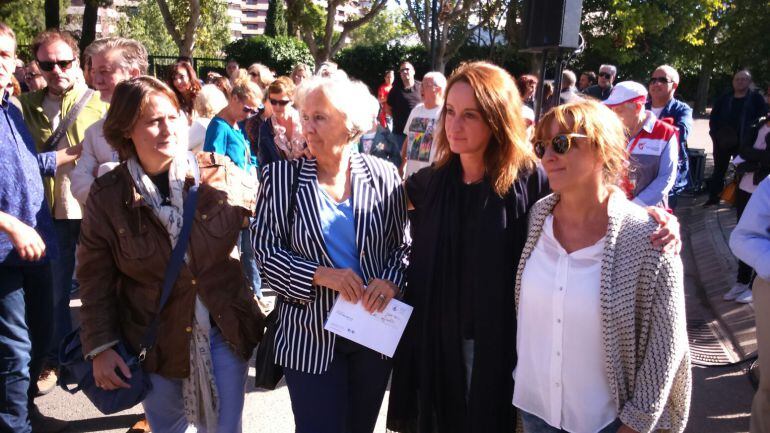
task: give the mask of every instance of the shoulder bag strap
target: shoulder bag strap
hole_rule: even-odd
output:
[[[42,148],[51,151],[56,150],[57,143],[58,143],[76,119],[80,112],[91,98],[94,92],[94,89],[88,89],[84,94],[67,114],[63,120],[59,124],[57,128],[49,138],[47,139]]]
[[[192,223],[196,208],[198,195],[198,185],[194,185],[189,189],[183,212],[183,225],[178,239],[166,269],[162,291],[158,309],[141,343],[141,351],[139,357],[140,362],[144,360],[147,352],[154,344],[157,337],[157,333],[160,322],[161,313],[169,298],[174,284],[177,279],[188,247]]]

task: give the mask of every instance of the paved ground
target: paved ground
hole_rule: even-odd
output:
[[[753,308],[721,300],[721,295],[734,281],[736,264],[725,244],[735,223],[734,211],[725,206],[704,209],[701,205],[705,197],[684,197],[677,212],[682,223],[684,247],[682,254],[686,274],[685,283],[688,318],[706,321],[717,335],[726,355],[737,361],[750,359],[757,346],[754,337]],[[746,371],[749,365],[745,361],[722,367],[707,367],[693,366],[694,389],[690,418],[686,433],[740,433],[748,431],[749,413],[753,390]],[[124,433],[142,411],[139,407],[113,416],[101,416],[81,394],[71,396],[59,389],[39,399],[38,404],[44,414],[72,421],[71,432],[105,432]],[[252,433],[287,433],[293,431],[290,403],[285,385],[271,392],[257,391],[247,383],[244,417],[244,431]],[[690,141],[691,146],[711,151],[711,143],[707,133],[707,120],[696,120],[695,130]],[[384,418],[387,408],[384,403],[375,432],[385,432]]]

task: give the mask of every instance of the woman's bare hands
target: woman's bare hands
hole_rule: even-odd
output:
[[[396,285],[389,281],[380,279],[372,279],[368,285],[366,291],[363,296],[363,306],[369,313],[382,312],[387,306],[392,298],[396,296],[399,290]]]
[[[112,349],[108,349],[96,355],[93,359],[93,373],[96,385],[100,388],[107,390],[112,390],[120,388],[130,388],[129,384],[123,381],[120,376],[115,372],[118,368],[125,378],[130,379],[131,375],[129,368],[121,357]]]
[[[321,266],[316,270],[313,280],[313,284],[324,286],[339,292],[344,299],[352,303],[356,303],[364,296],[364,284],[361,278],[351,269],[337,269]]]
[[[682,245],[680,231],[680,226],[677,218],[673,215],[658,207],[648,207],[647,210],[651,217],[657,221],[660,226],[651,236],[651,241],[654,246],[663,248],[666,251],[671,251],[678,255],[681,250]]]

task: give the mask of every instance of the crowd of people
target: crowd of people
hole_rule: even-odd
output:
[[[0,431],[27,432],[65,431],[68,423],[41,415],[33,399],[55,386],[59,344],[74,330],[69,298],[76,290],[82,302],[77,324],[84,357],[92,363],[94,384],[105,391],[128,387],[130,369],[116,347],[123,343],[140,356],[153,387],[142,402],[149,430],[160,432],[240,432],[249,359],[263,336],[267,311],[278,311],[273,361],[284,369],[297,433],[372,433],[389,383],[388,429],[400,432],[513,432],[519,418],[525,432],[683,432],[689,413],[691,382],[678,222],[669,212],[688,182],[687,140],[692,128],[692,109],[674,97],[680,75],[668,64],[654,69],[647,85],[631,81],[615,82],[617,67],[603,64],[598,73],[562,71],[561,88],[544,98],[544,116],[535,120],[537,76],[515,77],[487,61],[462,64],[448,77],[434,70],[417,79],[414,66],[406,61],[386,73],[376,95],[330,61],[315,69],[299,64],[285,77],[258,63],[245,68],[229,59],[223,75],[210,73],[201,81],[189,59],[179,58],[162,81],[147,75],[148,53],[139,42],[124,38],[98,39],[81,54],[71,34],[51,29],[38,35],[31,46],[32,61],[18,72],[14,31],[0,22],[0,86],[3,90],[0,148],[0,398]],[[745,165],[740,198],[741,227],[766,233],[750,195],[767,175],[767,125],[755,123],[768,110],[749,88],[749,71],[739,71],[733,83],[735,92],[719,101],[712,114],[712,133],[724,159],[739,153]],[[393,358],[327,331],[324,325],[338,297],[380,313],[396,298],[415,308]],[[769,274],[734,234],[741,263],[740,289],[747,290],[754,272],[763,285]],[[190,239],[169,294],[162,294],[171,256]],[[143,341],[157,322],[156,342],[148,348]],[[273,305],[262,291],[268,289],[277,294]],[[719,193],[721,171],[710,185]],[[13,87],[15,75],[26,87]]]

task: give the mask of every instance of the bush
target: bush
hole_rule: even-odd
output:
[[[415,75],[418,80],[431,69],[430,55],[424,46],[406,46],[398,44],[389,45],[384,44],[356,45],[342,50],[335,59],[341,69],[345,70],[351,77],[361,80],[375,93],[383,81],[384,72],[389,69],[396,71],[396,80],[400,79],[397,70],[401,62],[405,60],[410,62],[415,68]],[[518,54],[516,50],[503,45],[498,45],[492,48],[468,44],[461,48],[455,57],[450,60],[446,67],[445,75],[449,76],[454,69],[462,62],[481,60],[489,61],[496,64],[517,75],[527,71],[529,60],[526,54]]]
[[[228,44],[224,49],[227,57],[235,59],[242,67],[246,68],[253,63],[261,63],[275,70],[278,75],[289,75],[292,69],[296,64],[303,63],[314,66],[314,59],[304,42],[292,37],[272,37],[259,35],[246,39],[241,39]]]

